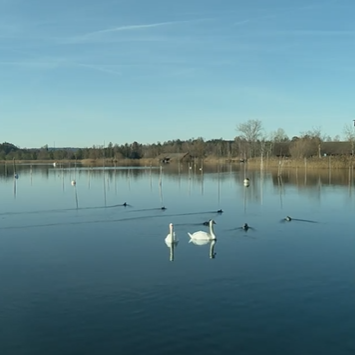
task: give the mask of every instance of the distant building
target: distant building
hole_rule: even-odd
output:
[[[190,154],[185,152],[186,153],[164,153],[159,155],[156,159],[160,160],[158,161],[165,164],[173,162],[188,162],[192,159],[191,158]]]

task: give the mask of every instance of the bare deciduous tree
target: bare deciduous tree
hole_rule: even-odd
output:
[[[345,124],[347,125],[344,125],[343,134],[344,132],[345,140],[348,141],[350,143],[351,147],[352,157],[354,154],[355,136],[355,127],[349,124]]]
[[[262,123],[260,120],[248,120],[247,122],[241,123],[237,125],[236,130],[241,133],[240,138],[245,139],[248,144],[249,144],[250,148],[250,156],[253,156],[255,152],[256,148],[256,144],[258,140],[262,138],[262,134],[263,130]]]
[[[315,126],[317,127],[312,127],[312,129],[307,131],[301,132],[301,137],[306,137],[314,139],[318,139],[320,142],[325,140],[326,139],[326,135],[322,132],[322,128],[319,126]]]
[[[262,126],[262,122],[259,120],[249,120],[246,122],[238,124],[236,130],[239,132],[241,132],[241,136],[250,142],[254,142],[258,140],[261,136],[263,128]]]
[[[284,142],[289,140],[289,138],[284,130],[285,129],[279,128],[276,131],[272,132],[271,131],[270,137],[271,141],[278,143],[280,142]]]
[[[317,152],[318,142],[308,137],[305,137],[292,141],[290,145],[290,153],[292,157],[298,159],[303,158],[310,157],[316,153]]]

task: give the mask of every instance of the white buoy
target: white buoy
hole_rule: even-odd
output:
[[[53,162],[53,167],[56,167],[56,162]]]
[[[71,183],[72,186],[75,186],[76,185],[76,181],[74,180],[72,180]]]
[[[250,183],[250,182],[249,178],[245,178],[243,182],[244,184],[244,186],[248,187]]]

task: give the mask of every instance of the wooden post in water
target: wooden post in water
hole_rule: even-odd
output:
[[[162,165],[160,165],[160,169],[159,184],[159,189],[160,197],[161,207],[164,207],[164,202],[162,186],[162,179],[163,169]]]
[[[220,165],[218,165],[218,208],[220,208],[220,196],[221,192],[220,179]]]
[[[349,196],[351,196],[352,192],[351,185],[351,166],[349,166],[348,181],[349,192]]]
[[[103,181],[104,197],[104,205],[106,208],[107,202],[106,185],[106,177],[105,160],[105,143],[104,141],[103,150],[103,158],[102,156],[103,162]]]
[[[304,161],[305,168],[304,177],[304,182],[306,186],[307,183],[307,159],[305,156]]]
[[[278,188],[279,192],[280,204],[281,210],[283,206],[282,193],[282,189],[283,185],[282,180],[282,176],[281,176],[276,177],[278,178]]]

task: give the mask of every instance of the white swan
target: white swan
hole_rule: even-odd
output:
[[[199,241],[206,241],[215,240],[216,238],[214,231],[213,224],[217,224],[216,223],[215,221],[211,219],[209,222],[209,233],[204,231],[199,231],[192,234],[188,233],[188,234],[190,237],[191,238],[189,242],[193,242],[196,244],[195,242],[198,240]]]
[[[191,238],[189,242],[189,243],[193,243],[194,245],[201,246],[209,244],[211,241],[211,239],[195,239]]]
[[[174,227],[172,223],[170,223],[169,226],[169,234],[166,236],[165,241],[165,242],[167,246],[170,250],[170,255],[169,259],[170,261],[174,261],[174,252],[175,248],[178,244],[178,239],[174,231]]]
[[[178,243],[178,239],[174,231],[174,227],[172,223],[170,223],[169,226],[169,232],[165,239],[165,243],[166,243],[168,247],[172,244],[176,244]]]

